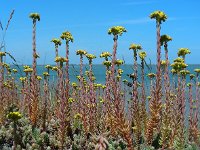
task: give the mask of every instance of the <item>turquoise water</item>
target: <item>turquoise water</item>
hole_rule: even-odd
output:
[[[101,65],[93,65],[93,71],[96,78],[96,82],[99,83],[105,83],[105,66]],[[70,81],[73,82],[77,81],[76,76],[80,75],[79,74],[79,65],[70,65],[69,70]],[[130,81],[131,81],[129,77],[126,75],[133,73],[133,65],[123,65],[119,68],[123,69],[122,79],[126,79]],[[146,65],[145,70],[145,75],[146,75],[151,72],[156,73],[156,67],[157,66],[153,65],[147,67]],[[42,73],[48,70],[43,66],[45,65],[38,65],[37,67],[37,71],[38,75],[42,76]],[[194,73],[194,69],[199,68],[200,68],[200,64],[196,64],[198,65],[190,65],[186,68],[192,73]],[[54,71],[50,71],[50,81],[55,81],[57,77],[56,72]],[[18,67],[21,69],[19,69],[15,66],[12,66],[12,68],[15,68],[19,70],[19,74],[18,76],[22,76],[26,75],[23,73],[23,67],[21,66]],[[138,64],[138,78],[140,82],[141,78],[140,80],[141,75],[141,68]],[[146,87],[147,86],[149,85],[149,81],[148,77],[145,76]],[[83,69],[84,71],[89,70],[89,66],[88,65],[84,65]],[[189,78],[187,78],[187,81],[189,81]],[[171,73],[170,76],[172,76]],[[170,67],[169,69],[171,70]],[[171,77],[170,79],[172,79]]]

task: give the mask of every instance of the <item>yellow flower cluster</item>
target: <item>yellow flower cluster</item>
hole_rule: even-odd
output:
[[[141,45],[137,44],[134,44],[134,43],[130,45],[129,50],[136,50],[134,51],[138,50],[141,50],[142,49]]]
[[[144,60],[147,55],[146,56],[146,52],[143,51],[139,53],[139,56],[141,60]]]
[[[100,58],[104,57],[105,58],[112,56],[109,52],[102,52],[100,56]]]
[[[5,56],[6,56],[6,53],[4,52],[0,52],[0,57]]]
[[[119,60],[119,59],[115,61],[115,64],[118,66],[122,65],[124,63],[123,60]]]
[[[74,39],[73,38],[72,34],[68,31],[65,32],[64,31],[60,37],[62,39],[67,41],[67,42],[71,41],[72,43]]]
[[[33,68],[29,68],[31,67],[24,69],[24,72],[27,73],[31,73],[33,70]]]
[[[36,21],[36,20],[40,21],[40,14],[36,13],[32,13],[28,16],[31,18]]]
[[[84,50],[77,50],[76,53],[76,55],[86,55],[88,53]]]
[[[72,87],[76,88],[78,86],[77,83],[73,82],[72,83]]]
[[[196,69],[194,70],[196,73],[200,73],[200,69]]]
[[[22,118],[22,115],[18,112],[10,112],[7,116],[7,118],[12,120],[15,121],[16,121]]]
[[[12,69],[12,70],[14,74],[18,72],[18,70],[16,69]]]
[[[160,39],[161,45],[162,45],[170,41],[172,41],[172,38],[170,36],[166,35],[162,35]]]
[[[127,31],[124,27],[120,26],[113,26],[115,27],[111,27],[108,31],[108,34],[111,35],[111,34],[114,35],[120,35],[121,36],[124,32],[128,32]]]
[[[89,60],[95,59],[97,57],[95,55],[91,54],[86,54],[86,56],[88,59]]]
[[[26,77],[20,77],[20,80],[23,84],[26,80]]]
[[[60,39],[54,38],[50,41],[52,42],[56,45],[54,46],[60,46],[62,43]]]
[[[67,61],[67,59],[63,57],[59,57],[59,56],[55,58],[55,62],[61,62],[62,63]]]
[[[45,77],[49,76],[49,73],[47,72],[43,72],[43,76]]]
[[[117,71],[119,75],[122,75],[123,71],[122,69],[118,69]]]
[[[161,60],[161,64],[162,66],[166,66],[167,63],[166,60]]]
[[[78,119],[82,118],[82,115],[79,113],[75,114],[74,117],[76,119]]]
[[[46,65],[45,68],[48,69],[52,69],[52,66],[48,65]]]
[[[150,18],[152,19],[156,19],[156,22],[157,20],[160,24],[162,21],[165,22],[167,18],[167,15],[162,11],[154,11],[154,12],[150,14]]]
[[[157,75],[153,73],[149,73],[147,76],[152,79],[153,78]]]
[[[111,61],[104,61],[103,64],[104,65],[108,67],[111,66]]]
[[[177,54],[178,54],[179,58],[181,56],[185,56],[186,54],[190,54],[191,53],[189,49],[187,48],[180,48]]]
[[[173,64],[171,64],[172,69],[173,68],[172,72],[173,71],[172,73],[176,73],[179,72],[187,67],[188,65],[184,63],[184,59],[183,59],[179,57],[176,59],[175,59]]]
[[[190,74],[190,71],[186,70],[181,70],[180,72],[182,76],[186,76],[186,75]]]
[[[40,80],[38,81],[42,80],[42,77],[41,76],[37,76],[37,80]]]
[[[53,72],[54,71],[58,71],[58,67],[52,67]]]
[[[11,88],[12,88],[11,83],[8,81],[3,83],[4,87]]]

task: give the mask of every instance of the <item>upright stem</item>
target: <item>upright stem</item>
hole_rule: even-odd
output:
[[[33,130],[36,126],[38,113],[38,95],[39,97],[38,91],[37,76],[36,77],[37,73],[36,66],[37,65],[36,58],[37,60],[36,45],[36,21],[37,20],[33,19],[33,63],[32,65],[33,69],[31,83],[31,104],[30,109],[31,109],[30,111],[31,119],[33,126]]]
[[[66,97],[68,101],[69,95],[69,43],[70,42],[66,41]]]

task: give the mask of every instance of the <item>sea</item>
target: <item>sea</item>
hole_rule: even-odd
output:
[[[94,82],[104,84],[105,82],[105,77],[106,69],[104,65],[99,64],[95,64],[94,66],[93,64],[93,72],[96,78],[96,81]],[[76,64],[71,64],[69,67],[69,74],[70,82],[77,82],[77,78],[76,78],[79,74],[80,66]],[[131,82],[131,80],[129,76],[131,74],[134,72],[133,65],[125,64],[126,65],[121,65],[120,67],[123,71],[122,78],[120,79],[126,79]],[[145,82],[146,86],[149,86],[150,82],[148,77],[147,76],[148,73],[156,73],[156,65],[145,65],[144,69],[145,77]],[[17,78],[22,77],[20,76],[25,76],[25,74],[23,71],[23,66],[19,65],[20,66],[16,66],[12,65],[11,68],[14,68],[18,70]],[[192,64],[190,65],[187,66],[189,67],[185,68],[191,72],[189,73],[195,74],[194,69],[200,68],[200,64]],[[37,74],[42,77],[43,72],[46,72],[47,70],[45,67],[45,65],[38,65],[37,68]],[[56,81],[57,77],[57,73],[54,71],[50,71],[50,81]],[[138,79],[140,83],[141,81],[141,67],[142,66],[138,65]],[[88,71],[89,69],[89,65],[85,64],[87,65],[83,65],[83,72]],[[170,80],[172,81],[172,77],[171,68],[169,67],[170,76]],[[189,82],[189,75],[186,79],[186,82]],[[64,69],[65,71],[65,67],[63,67]]]

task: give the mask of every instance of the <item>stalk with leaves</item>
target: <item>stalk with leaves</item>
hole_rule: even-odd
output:
[[[38,55],[36,51],[36,22],[39,21],[40,21],[40,15],[37,13],[31,13],[29,17],[32,19],[33,23],[33,36],[32,38],[33,42],[32,47],[33,45],[33,61],[32,65],[33,69],[31,80],[31,104],[30,104],[31,106],[29,107],[30,111],[30,115],[31,121],[33,125],[33,130],[36,127],[37,123],[38,116],[39,112],[38,107],[39,109],[38,105],[39,101],[39,95],[37,79],[37,69],[36,71],[37,61]]]
[[[162,93],[161,74],[161,46],[160,37],[161,23],[165,21],[166,21],[167,17],[165,13],[161,11],[156,11],[150,14],[150,16],[151,19],[156,19],[157,38],[157,63],[156,68],[157,66],[156,79],[156,84],[154,87],[153,94],[152,94],[153,96],[149,106],[150,112],[150,118],[147,124],[146,137],[148,144],[150,145],[152,142],[153,137],[155,133],[155,131],[158,133],[160,129],[161,110],[162,106],[162,100],[161,102],[162,97]]]

